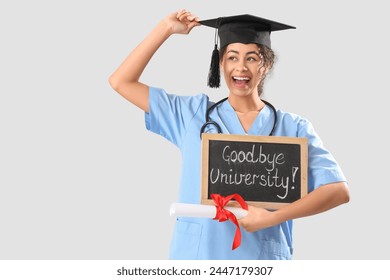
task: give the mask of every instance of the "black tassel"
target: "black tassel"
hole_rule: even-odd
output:
[[[208,86],[212,88],[219,88],[220,84],[220,76],[219,57],[219,53],[218,48],[216,43],[215,46],[215,47],[212,53],[211,62],[208,77]]]

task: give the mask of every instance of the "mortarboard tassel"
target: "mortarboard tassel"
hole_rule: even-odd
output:
[[[215,46],[215,47],[212,53],[211,62],[208,77],[208,86],[212,88],[219,88],[220,84],[220,78],[219,55],[219,51],[216,43]]]

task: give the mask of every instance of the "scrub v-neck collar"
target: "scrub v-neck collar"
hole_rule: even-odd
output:
[[[262,109],[257,115],[248,131],[246,133],[234,109],[230,104],[229,100],[224,101],[217,109],[224,126],[230,134],[237,134],[260,135],[268,135],[272,128],[272,114],[271,110],[267,104]]]

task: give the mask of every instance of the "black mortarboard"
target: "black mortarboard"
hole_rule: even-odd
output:
[[[201,24],[207,26],[215,28],[218,33],[215,37],[215,47],[213,51],[208,80],[208,87],[219,87],[220,83],[219,63],[218,40],[218,36],[220,41],[220,49],[231,43],[242,43],[247,44],[252,43],[261,44],[271,48],[270,32],[288,29],[295,29],[295,27],[284,24],[266,19],[246,14],[244,15],[240,15],[224,17],[200,21]]]

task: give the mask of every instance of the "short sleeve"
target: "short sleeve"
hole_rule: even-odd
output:
[[[347,181],[340,167],[333,156],[324,146],[320,138],[314,129],[311,123],[305,119],[301,119],[298,126],[298,137],[306,137],[308,140],[308,184],[309,192],[322,185],[338,182]]]
[[[162,89],[151,87],[149,89],[149,112],[145,114],[145,125],[148,130],[162,136],[177,146],[180,147],[188,125],[197,113],[202,103],[207,104],[208,99],[206,95],[200,94],[193,96],[181,96],[167,93]]]

